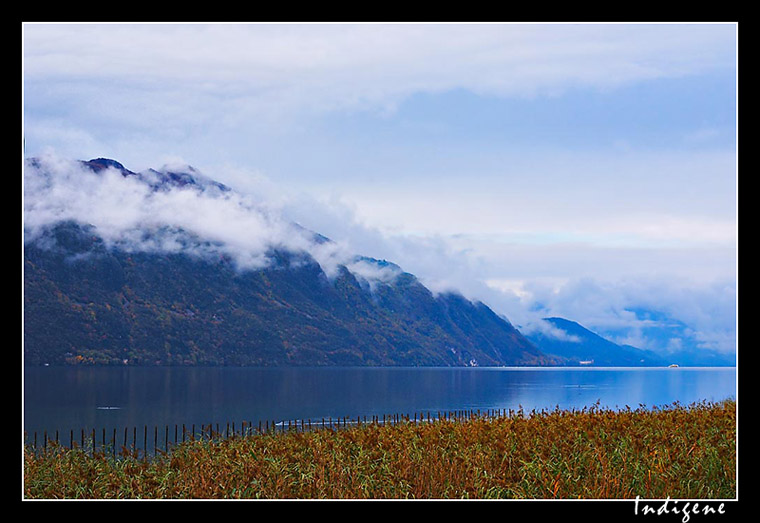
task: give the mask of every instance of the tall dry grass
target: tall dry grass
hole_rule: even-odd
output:
[[[641,408],[616,411],[594,407],[575,412],[560,411],[524,413],[498,418],[477,417],[462,421],[406,422],[390,425],[369,424],[344,429],[265,434],[221,440],[187,441],[166,454],[147,460],[125,454],[116,458],[108,454],[89,455],[81,449],[54,448],[39,456],[25,448],[24,461],[24,493],[26,498],[129,498],[274,498],[278,499],[299,498],[357,499],[404,498],[446,499],[453,498],[607,499],[660,498],[733,499],[736,491],[736,402],[727,401],[651,410]]]

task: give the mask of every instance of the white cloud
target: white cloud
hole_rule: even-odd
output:
[[[479,164],[465,165],[453,157],[448,172],[439,173],[434,180],[428,178],[404,180],[403,191],[395,184],[384,186],[347,186],[342,199],[355,203],[360,220],[385,230],[421,234],[463,234],[493,242],[566,242],[625,247],[717,245],[732,246],[736,244],[736,159],[734,151],[638,151],[625,154],[536,148],[531,150],[488,152],[493,158],[481,158]],[[463,151],[460,157],[470,161],[478,155]]]
[[[570,334],[562,329],[555,326],[549,322],[542,319],[537,319],[527,324],[520,326],[520,330],[525,334],[530,335],[539,333],[544,336],[558,340],[574,343],[580,343],[581,341],[580,337]]]
[[[398,266],[392,265],[380,265],[376,263],[371,263],[363,259],[359,259],[346,265],[347,269],[358,278],[368,282],[371,290],[374,290],[379,283],[390,284],[403,272]]]
[[[574,278],[559,286],[530,282],[524,286],[531,291],[531,300],[522,303],[524,307],[533,307],[536,317],[559,316],[577,321],[594,332],[618,332],[613,341],[632,345],[641,348],[664,348],[649,345],[654,341],[647,338],[644,328],[678,326],[678,330],[697,339],[702,347],[727,352],[736,351],[736,283],[731,279],[706,281],[692,280],[672,276],[664,278],[649,277],[605,279],[597,277]],[[634,308],[643,309],[667,315],[668,321],[637,318]],[[526,319],[527,324],[535,320]]]
[[[463,87],[482,92],[531,95],[541,91],[550,92],[576,85],[606,86],[656,77],[682,75],[722,65],[734,52],[731,37],[736,34],[736,25],[724,24],[292,24],[24,24],[25,74],[29,77],[113,77],[150,86],[159,81],[194,84],[200,91],[221,91],[225,97],[246,94],[252,86],[265,95],[288,88],[292,91],[315,91],[316,96],[330,95],[330,103],[388,99],[415,90],[436,90]]]
[[[117,170],[109,168],[97,174],[75,162],[59,159],[53,155],[39,158],[42,168],[26,167],[24,174],[24,228],[27,241],[36,237],[44,228],[58,221],[70,220],[95,226],[100,236],[109,244],[132,250],[183,250],[202,255],[212,252],[230,254],[241,268],[261,268],[269,262],[268,257],[271,249],[310,253],[321,263],[327,274],[335,275],[335,265],[352,261],[352,255],[339,245],[320,245],[308,231],[299,228],[276,213],[238,193],[203,190],[188,186],[165,191],[155,191],[136,177],[124,177]],[[198,237],[198,244],[180,241],[180,231]],[[157,233],[146,237],[142,231]]]
[[[44,127],[56,121],[70,132],[95,132],[89,128],[75,127],[70,115],[81,125],[119,128],[124,140],[136,140],[147,130],[168,142],[185,140],[190,134],[222,134],[229,129],[254,128],[274,134],[308,114],[359,109],[386,112],[412,93],[432,93],[460,89],[493,96],[553,96],[575,88],[606,89],[652,79],[677,77],[734,66],[736,26],[729,24],[297,24],[42,24],[23,24],[23,66],[26,103],[36,109]]]

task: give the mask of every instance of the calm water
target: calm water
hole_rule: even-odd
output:
[[[612,408],[663,406],[678,401],[685,404],[703,400],[714,401],[736,397],[736,368],[661,368],[647,369],[597,368],[276,368],[94,368],[44,367],[25,369],[24,374],[24,428],[28,434],[59,431],[63,434],[84,429],[122,429],[129,427],[201,424],[267,420],[312,419],[365,416],[389,414],[472,409],[526,409],[579,408],[597,403]]]

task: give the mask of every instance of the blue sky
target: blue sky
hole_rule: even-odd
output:
[[[735,345],[737,220],[737,24],[718,24],[25,24],[23,32],[24,156],[52,154],[67,158],[112,157],[134,171],[176,162],[191,164],[210,176],[268,202],[292,218],[364,254],[395,261],[434,289],[454,288],[484,301],[519,324],[530,322],[536,305],[600,330],[630,320],[632,341],[636,341],[636,323],[623,311],[643,303],[674,313],[704,335],[706,346],[730,351]],[[725,313],[715,314],[713,303],[726,303]]]

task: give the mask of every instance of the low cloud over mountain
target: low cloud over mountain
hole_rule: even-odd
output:
[[[485,305],[452,293],[435,294],[394,263],[353,254],[318,233],[312,232],[189,168],[166,168],[135,173],[113,160],[99,159],[83,162],[58,162],[36,158],[28,162],[25,174],[25,307],[24,314],[25,356],[29,363],[289,365],[438,365],[455,366],[549,364],[558,361],[541,353],[507,321]]]

